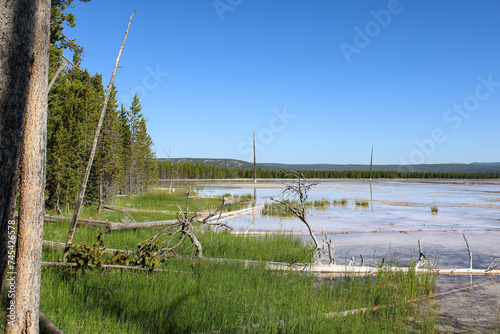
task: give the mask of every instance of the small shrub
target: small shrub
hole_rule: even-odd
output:
[[[106,248],[105,243],[102,232],[97,236],[97,240],[96,244],[90,245],[83,243],[80,245],[74,245],[70,244],[70,250],[68,254],[68,262],[72,262],[77,264],[76,269],[85,272],[98,268],[102,267],[104,263],[103,252]]]
[[[128,266],[131,260],[126,253],[121,252],[123,251],[117,250],[116,250],[111,259],[111,263],[120,265],[124,265]]]
[[[162,258],[157,254],[160,249],[160,242],[156,241],[145,240],[139,244],[137,252],[134,257],[133,262],[135,264],[151,270],[152,271],[158,267],[162,264]]]
[[[435,204],[434,203],[431,207],[431,213],[433,214],[437,214],[439,210],[438,209],[437,205]]]

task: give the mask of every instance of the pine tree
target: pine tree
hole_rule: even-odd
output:
[[[129,187],[130,183],[130,163],[131,159],[130,155],[131,149],[131,135],[128,117],[128,112],[122,104],[120,112],[118,116],[118,128],[120,141],[119,152],[119,161],[118,182],[117,182],[119,191],[123,194],[131,192],[130,191]]]

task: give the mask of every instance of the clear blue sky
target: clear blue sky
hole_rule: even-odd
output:
[[[77,27],[66,30],[66,34],[85,47],[84,65],[93,73],[101,73],[107,86],[130,15],[137,6],[116,79],[119,102],[128,106],[133,95],[138,91],[149,131],[154,141],[158,157],[166,157],[163,148],[177,157],[252,159],[250,142],[252,131],[256,132],[258,161],[289,163],[369,163],[370,149],[374,145],[374,164],[500,162],[500,2],[492,0],[478,2],[406,0],[398,1],[315,1],[265,0],[102,1],[94,0],[89,3],[74,2]]]

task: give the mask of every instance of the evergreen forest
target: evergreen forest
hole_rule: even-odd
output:
[[[68,0],[53,0],[51,8],[50,59],[49,82],[64,61],[63,51],[68,50],[74,55],[71,63],[64,67],[56,79],[49,93],[47,137],[46,206],[61,213],[71,211],[79,191],[82,182],[104,100],[106,88],[102,81],[102,75],[98,73],[92,74],[86,69],[83,59],[84,48],[66,36],[63,31],[65,27],[72,27],[76,26],[74,14],[66,12],[72,1]],[[116,86],[112,88],[86,192],[85,201],[107,201],[116,194],[135,194],[146,190],[156,183],[157,175],[153,142],[148,132],[140,101],[137,93],[129,106],[119,105],[116,98],[117,92]]]

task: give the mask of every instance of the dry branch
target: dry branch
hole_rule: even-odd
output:
[[[231,229],[231,227],[219,221],[222,215],[222,211],[226,205],[223,196],[222,198],[222,202],[219,208],[215,211],[202,218],[199,214],[195,213],[193,217],[189,217],[189,207],[190,191],[188,191],[186,195],[187,198],[186,203],[186,211],[182,210],[178,204],[179,212],[177,216],[177,221],[156,234],[148,240],[153,241],[165,234],[170,237],[162,242],[167,245],[158,251],[158,254],[165,255],[169,253],[175,255],[175,250],[182,242],[186,236],[190,239],[192,244],[196,247],[196,255],[199,257],[203,257],[203,249],[194,232],[194,223],[198,222],[202,224],[224,227]],[[181,235],[181,239],[175,242],[174,245],[171,245],[175,237],[179,232]],[[218,219],[215,221],[211,220],[218,215]]]
[[[61,64],[56,71],[49,84],[48,88],[48,92],[50,92],[51,89],[57,78],[62,70],[67,64],[68,63],[64,60]]]
[[[313,232],[306,218],[306,204],[308,197],[307,193],[312,187],[318,183],[307,183],[304,178],[302,174],[293,171],[288,175],[292,176],[296,179],[295,183],[287,184],[286,183],[285,187],[280,196],[280,199],[271,198],[272,201],[282,204],[285,208],[285,212],[291,212],[305,224],[314,243],[315,249],[318,249],[319,245],[318,241]],[[298,199],[299,206],[295,206],[288,203],[293,203],[286,200],[290,200]]]

